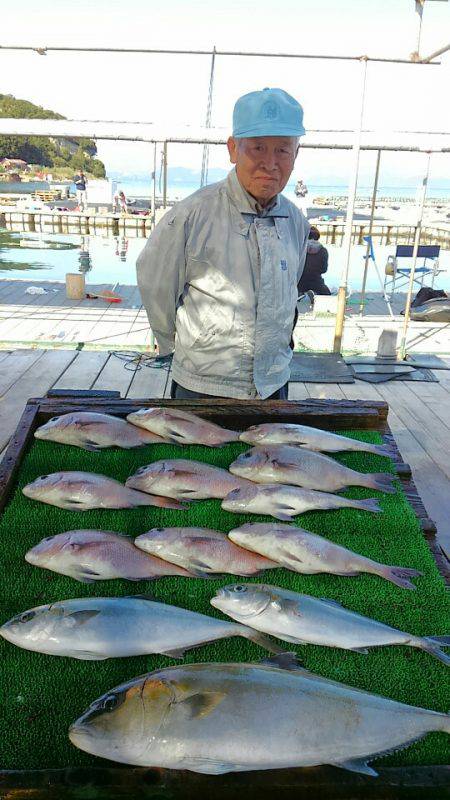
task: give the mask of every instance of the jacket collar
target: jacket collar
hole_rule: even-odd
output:
[[[240,213],[257,215],[256,201],[251,197],[241,185],[238,179],[235,168],[228,175],[225,182],[226,191],[232,203]],[[280,194],[278,194],[272,207],[266,211],[265,216],[274,217],[289,217],[286,199]]]

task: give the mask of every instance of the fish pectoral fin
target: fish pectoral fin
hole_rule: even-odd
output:
[[[295,615],[302,616],[297,602],[294,600],[284,599],[282,600],[273,600],[271,603],[271,607],[275,610],[280,612],[284,612]]]
[[[98,452],[102,449],[95,441],[89,440],[83,440],[82,443],[82,448],[91,452]]]
[[[350,771],[367,775],[373,777],[377,777],[378,773],[372,768],[368,765],[366,760],[355,758],[357,759],[351,759],[337,763],[333,763],[332,766],[349,770]]]
[[[295,671],[310,672],[301,666],[298,660],[297,654],[292,652],[283,652],[264,659],[257,663],[290,671]]]
[[[69,614],[71,620],[73,620],[76,625],[79,626],[84,624],[99,614],[101,612],[98,610],[87,610],[83,610],[75,611]]]
[[[220,692],[201,692],[182,699],[177,703],[177,707],[181,705],[189,718],[194,719],[199,719],[207,716],[223,701],[226,696],[226,693]]]
[[[100,573],[94,571],[87,568],[80,567],[80,568],[72,573],[72,577],[81,582],[92,583],[102,577],[101,576]]]

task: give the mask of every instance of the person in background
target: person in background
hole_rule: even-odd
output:
[[[277,87],[243,95],[236,103],[233,115],[233,132],[227,143],[231,163],[235,166],[225,180],[201,189],[169,210],[151,235],[137,261],[137,276],[143,302],[162,357],[173,356],[171,397],[176,398],[210,397],[277,399],[287,399],[292,354],[289,345],[297,299],[297,288],[304,266],[309,225],[297,207],[281,194],[291,175],[299,148],[299,137],[304,134],[302,106],[291,96]]]
[[[88,182],[86,176],[81,168],[78,173],[74,176],[73,181],[75,185],[76,189],[76,193],[78,205],[78,209],[81,211],[85,210],[87,202],[87,194],[86,187]]]
[[[299,295],[310,290],[319,295],[331,295],[330,289],[326,285],[322,277],[327,271],[328,267],[328,250],[319,242],[320,232],[315,226],[311,226],[307,246],[307,252],[304,270],[298,285],[298,289]]]
[[[120,191],[121,192],[116,193],[114,197],[114,204],[113,213],[127,213],[127,201],[124,192]]]

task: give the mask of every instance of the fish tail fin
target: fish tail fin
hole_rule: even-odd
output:
[[[223,443],[224,443],[235,441],[239,441],[240,439],[241,433],[242,432],[225,429],[226,439]]]
[[[418,641],[420,641],[419,647],[435,657],[447,666],[450,666],[450,654],[445,653],[441,648],[444,646],[450,647],[450,636],[437,636],[435,637],[425,637]],[[449,719],[448,733],[450,733],[450,717]]]
[[[379,505],[379,498],[367,498],[369,499],[358,500],[352,501],[352,507],[362,510],[369,511],[369,512],[378,513],[382,511]]]
[[[396,476],[390,473],[371,473],[367,474],[364,474],[361,479],[361,485],[387,493],[395,493],[396,489],[391,485]]]
[[[417,570],[413,569],[387,566],[379,573],[382,577],[400,587],[413,590],[417,588],[408,578],[422,576],[424,574]]]
[[[387,445],[378,445],[374,444],[367,447],[367,451],[375,454],[387,457],[392,457],[393,454],[391,448]]]

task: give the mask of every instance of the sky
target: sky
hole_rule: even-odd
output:
[[[348,54],[407,58],[416,49],[419,19],[413,0],[181,0],[133,0],[133,4],[117,0],[21,0],[19,15],[16,4],[8,3],[2,9],[0,45],[136,47],[237,50],[323,54]],[[210,56],[187,56],[65,53],[44,55],[0,50],[0,92],[26,99],[75,119],[141,121],[171,124],[204,124],[210,67]],[[234,101],[243,93],[267,86],[280,86],[295,96],[304,108],[307,129],[351,129],[357,123],[359,75],[361,68],[358,62],[230,57],[216,58],[212,125],[230,128]],[[445,54],[440,67],[368,63],[365,129],[448,131],[448,95],[450,54]],[[338,152],[301,150],[294,176],[331,185],[347,181],[351,158]],[[152,169],[153,145],[98,142],[98,152],[109,170],[136,173]],[[427,55],[447,43],[449,26],[450,2],[425,0],[420,55]],[[417,183],[423,170],[425,155],[385,154],[382,160],[380,182]],[[201,168],[201,147],[170,145],[169,165]],[[210,166],[227,168],[229,164],[225,147],[211,147]],[[432,180],[448,177],[448,157],[433,157]],[[371,181],[376,155],[368,153],[361,158],[361,181]]]

